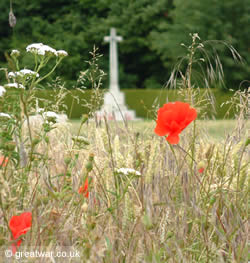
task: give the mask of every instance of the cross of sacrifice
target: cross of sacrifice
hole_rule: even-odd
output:
[[[109,62],[110,76],[110,91],[119,91],[118,72],[118,63],[117,46],[117,42],[120,42],[124,39],[120,36],[118,36],[117,37],[115,28],[111,28],[110,31],[110,36],[105,36],[104,39],[105,42],[109,42],[110,44],[110,58]]]
[[[122,36],[117,36],[115,28],[110,28],[110,36],[105,36],[104,39],[105,42],[109,42],[110,46],[109,72],[110,78],[109,91],[104,94],[104,103],[100,111],[96,112],[97,119],[102,119],[105,115],[108,120],[117,120],[121,121],[125,119],[126,120],[136,120],[135,113],[133,110],[128,110],[125,101],[124,93],[120,91],[119,87],[118,74],[118,59],[117,42],[122,42]]]

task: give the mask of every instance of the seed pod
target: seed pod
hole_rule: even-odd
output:
[[[86,166],[85,164],[85,167],[89,173],[93,168],[93,166],[92,162],[88,161],[90,162],[87,162]]]
[[[88,120],[89,116],[87,114],[83,114],[85,115],[82,115],[81,123],[83,124],[84,123]]]
[[[40,139],[36,137],[32,140],[32,145],[33,147],[39,143],[40,141]]]
[[[68,165],[69,165],[70,161],[71,163],[72,158],[70,157],[65,157],[64,160],[65,164]]]
[[[208,160],[212,157],[215,146],[214,144],[210,145],[209,146],[209,147],[206,152],[205,155],[206,159],[208,159]]]
[[[17,144],[13,141],[9,141],[11,142],[7,142],[5,146],[6,146],[6,150],[11,151],[13,151],[15,149],[16,145]]]
[[[93,161],[94,159],[94,154],[92,153],[90,153],[89,157],[89,161]]]
[[[250,143],[250,138],[247,138],[246,142],[245,143],[246,148]]]
[[[215,203],[216,199],[216,197],[214,196],[212,196],[209,201],[209,204],[212,205]]]
[[[10,10],[9,15],[9,23],[10,27],[12,27],[13,28],[16,24],[16,18],[13,12],[11,11],[13,10]]]

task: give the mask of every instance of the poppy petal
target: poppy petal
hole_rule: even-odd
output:
[[[170,144],[178,144],[179,142],[179,138],[178,134],[173,134],[169,135],[166,139]]]
[[[14,216],[10,219],[9,226],[12,233],[14,239],[17,239],[20,235],[24,234],[30,229],[32,221],[32,214],[29,212],[24,212],[18,216]]]
[[[187,103],[176,101],[178,102],[164,104],[158,111],[157,119],[156,123],[157,123],[154,131],[157,135],[162,136],[164,136],[168,134],[167,140],[171,143],[175,144],[179,142],[179,133],[189,125],[192,121],[196,119],[197,115],[197,113],[195,109],[190,107],[191,106]]]
[[[154,131],[157,135],[162,136],[166,135],[168,133],[168,129],[164,126],[159,124],[156,125],[158,126],[156,126]]]

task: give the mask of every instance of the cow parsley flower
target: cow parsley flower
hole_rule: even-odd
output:
[[[3,96],[3,95],[6,91],[4,87],[2,86],[0,86],[0,97]]]
[[[31,44],[26,47],[26,51],[31,53],[41,55],[45,55],[45,53],[42,49],[43,44],[41,43],[33,43],[35,44]]]
[[[34,76],[39,77],[39,74],[38,73],[28,69],[23,69],[18,72],[17,73],[16,71],[17,75],[24,76],[28,76],[26,75],[31,76],[36,75]]]
[[[46,111],[48,112],[44,112],[43,116],[44,114],[44,117],[49,118],[49,117],[56,118],[58,117],[58,114],[54,112],[50,111]]]
[[[58,114],[54,112],[50,111],[46,111],[48,112],[44,112],[43,111],[42,116],[46,121],[54,123],[58,123],[60,118]]]
[[[7,88],[14,88],[25,89],[25,88],[22,84],[14,83],[10,83],[3,85]]]
[[[64,50],[58,50],[57,53],[58,57],[63,57],[68,56],[68,53]]]
[[[12,79],[16,77],[16,74],[13,72],[9,72],[8,74],[8,78],[12,78]]]
[[[38,73],[28,69],[22,69],[22,70],[15,72],[9,72],[8,77],[11,78],[16,78],[16,77],[29,79],[31,77],[36,76],[34,77],[39,77],[39,74]]]
[[[46,55],[46,53],[51,54],[57,56],[57,51],[56,50],[52,48],[47,45],[43,45],[42,49],[43,49]]]
[[[134,174],[140,176],[141,174],[140,172],[135,170],[131,168],[120,168],[115,171],[118,173],[120,173],[125,175]]]
[[[41,43],[35,43],[31,44],[26,47],[26,51],[31,53],[36,54],[43,56],[47,55],[45,54],[53,55],[57,56],[57,51],[49,46],[47,45],[45,45]]]
[[[6,113],[0,112],[0,120],[12,119],[11,118],[11,116],[10,115]]]
[[[20,53],[19,51],[14,49],[15,50],[12,50],[10,55],[13,57],[17,57],[21,54]]]

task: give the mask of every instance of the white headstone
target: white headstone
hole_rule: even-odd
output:
[[[102,119],[105,115],[108,120],[136,120],[135,111],[131,110],[128,110],[125,101],[124,93],[121,92],[119,88],[118,71],[118,59],[117,42],[122,42],[122,36],[117,36],[115,28],[110,28],[110,36],[105,36],[104,39],[105,42],[109,42],[110,46],[109,72],[110,80],[109,86],[109,90],[104,95],[104,103],[100,111],[96,112],[97,119]]]

